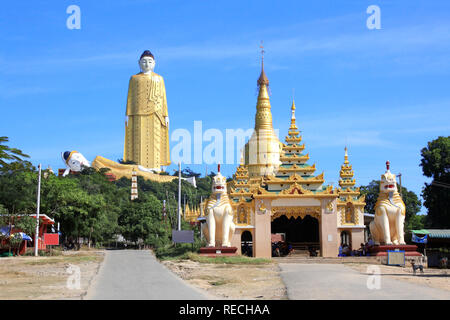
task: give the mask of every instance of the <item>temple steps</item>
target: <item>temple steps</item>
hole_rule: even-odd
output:
[[[380,260],[376,257],[364,256],[366,257],[306,257],[302,255],[290,255],[292,256],[280,257],[272,257],[273,261],[279,263],[295,263],[308,264],[306,263],[315,264],[341,264],[349,263],[372,264],[380,264]]]

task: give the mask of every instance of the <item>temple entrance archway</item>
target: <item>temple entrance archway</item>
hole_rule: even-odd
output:
[[[318,219],[309,215],[305,215],[303,218],[299,216],[289,218],[285,215],[281,215],[273,220],[271,224],[271,234],[280,233],[285,235],[285,241],[293,247],[295,253],[300,253],[307,254],[311,250],[320,250],[320,224]]]
[[[340,244],[342,247],[347,246],[351,249],[352,247],[350,233],[348,231],[344,230],[345,231],[342,231],[340,235],[341,239],[341,244]]]
[[[251,257],[253,256],[253,236],[251,232],[247,230],[246,230],[241,233],[241,251],[242,255],[245,255]]]

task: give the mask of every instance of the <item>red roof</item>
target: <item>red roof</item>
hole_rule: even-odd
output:
[[[45,214],[41,214],[38,216],[42,219],[45,224],[49,224],[54,225],[55,223],[55,221],[46,215]],[[34,218],[36,218],[36,214],[31,214],[30,216]]]

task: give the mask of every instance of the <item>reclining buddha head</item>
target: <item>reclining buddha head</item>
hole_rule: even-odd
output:
[[[63,153],[62,152],[62,156],[63,160],[70,169],[71,171],[78,172],[82,171],[83,167],[90,167],[90,164],[88,160],[80,153],[76,151],[67,151]]]
[[[387,170],[382,176],[381,174],[380,189],[380,193],[384,193],[397,192],[396,175],[391,173],[389,169],[390,169],[390,163],[388,160],[386,163]]]
[[[215,194],[223,194],[227,192],[226,177],[222,176],[220,172],[220,163],[218,166],[218,174],[213,178],[212,185],[212,193]]]

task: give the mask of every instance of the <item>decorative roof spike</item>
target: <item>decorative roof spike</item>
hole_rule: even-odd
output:
[[[351,186],[349,187],[354,187],[355,183],[355,179],[353,179],[354,175],[354,173],[348,159],[348,150],[346,146],[345,149],[344,164],[341,166],[340,175],[339,185],[341,188]]]
[[[346,146],[345,148],[345,155],[344,159],[345,157],[344,164],[349,164],[348,157],[348,150]]]
[[[261,46],[260,44],[261,52],[261,65],[262,67],[260,76],[257,82],[258,86],[260,87],[263,85],[269,86],[269,81],[264,71],[264,55],[265,51],[264,50],[263,41],[261,41]]]
[[[290,129],[297,129],[296,123],[295,112],[296,107],[295,106],[295,102],[293,98],[291,109],[292,114],[291,117],[291,125]]]

